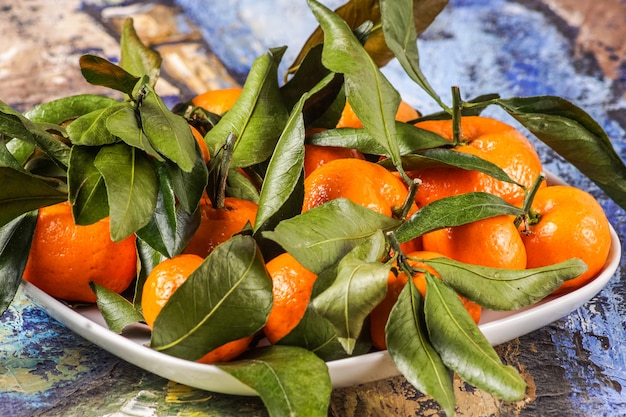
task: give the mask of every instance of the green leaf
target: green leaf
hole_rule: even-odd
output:
[[[162,59],[159,53],[143,43],[135,31],[132,18],[127,18],[124,20],[120,42],[121,51],[120,66],[125,70],[137,77],[141,77],[145,75],[149,76],[149,84],[152,88],[156,83],[159,76]]]
[[[550,266],[521,270],[512,270],[493,268],[467,264],[445,258],[438,258],[423,261],[438,272],[444,282],[453,288],[460,294],[481,305],[492,310],[504,310],[508,311],[517,310],[533,304],[544,298],[556,289],[566,280],[574,278],[586,271],[587,267],[585,263],[578,259],[572,259]]]
[[[100,172],[95,165],[95,161],[99,148],[82,146],[77,145],[72,147],[70,155],[70,165],[68,171],[68,177],[69,199],[76,224],[83,225],[92,224],[109,215],[109,206],[104,179]]]
[[[190,172],[194,166],[195,161],[198,157],[196,150],[196,143],[187,121],[182,117],[170,111],[162,100],[152,88],[145,86],[146,90],[139,111],[143,130],[150,142],[153,148],[165,157],[177,164],[183,171]]]
[[[73,144],[79,145],[98,146],[119,142],[119,140],[114,134],[110,132],[106,125],[108,118],[117,111],[129,105],[125,103],[119,103],[112,106],[96,110],[79,117],[67,126],[67,131],[68,135]]]
[[[70,148],[55,137],[45,129],[50,125],[32,122],[6,104],[0,101],[0,132],[7,136],[24,140],[31,144],[39,146],[51,159],[61,167],[67,167]]]
[[[264,326],[272,304],[272,284],[265,267],[263,259],[254,239],[248,236],[237,235],[217,247],[205,260],[172,295],[156,319],[153,328],[151,345],[155,349],[171,355],[191,360],[197,360],[208,352],[228,342],[254,334]]]
[[[364,129],[356,128],[340,128],[338,129],[329,129],[312,135],[308,138],[307,143],[324,146],[338,146],[356,149],[366,154],[381,155],[386,155],[387,153],[385,148]],[[434,133],[403,122],[396,122],[396,131],[399,151],[402,156],[420,150],[443,146],[449,146],[450,142],[439,135]]]
[[[392,264],[384,264],[380,262],[386,252],[386,242],[383,233],[379,231],[369,239],[360,244],[350,251],[339,263],[337,277],[332,285],[312,300],[312,306],[321,315],[329,320],[335,327],[339,341],[348,355],[353,352],[358,338],[361,333],[363,325],[369,314],[385,297],[389,271]]]
[[[455,401],[453,382],[451,373],[442,361],[440,356],[430,343],[423,310],[424,301],[413,281],[409,279],[409,284],[404,287],[390,313],[386,327],[386,341],[389,354],[397,368],[410,383],[421,392],[432,397],[445,411],[448,416],[454,415]]]
[[[160,161],[164,160],[162,156],[154,149],[146,135],[139,124],[137,118],[137,113],[133,106],[128,103],[124,105],[116,107],[114,111],[108,115],[105,121],[105,127],[110,133],[129,145],[144,151],[149,155]]]
[[[503,364],[493,348],[479,329],[463,305],[457,294],[438,279],[426,273],[427,288],[424,306],[426,323],[431,342],[439,354],[444,364],[455,372],[465,381],[477,387],[508,401],[518,401],[525,396],[526,384],[514,367]]]
[[[317,274],[333,265],[360,243],[374,235],[380,230],[388,230],[398,226],[399,221],[361,206],[343,198],[339,198],[307,211],[293,218],[281,221],[273,231],[264,232],[262,236],[276,242],[295,257],[304,267]]]
[[[103,58],[91,54],[87,54],[80,57],[79,62],[82,75],[90,84],[102,86],[117,90],[131,96],[134,88],[140,77],[133,76],[118,65],[114,64]]]
[[[322,57],[323,64],[333,72],[344,74],[346,95],[355,113],[362,122],[365,128],[385,149],[395,166],[400,166],[400,151],[396,140],[395,117],[401,98],[399,94],[378,68],[344,20],[324,6],[314,0],[307,1],[324,32],[324,47]]]
[[[475,155],[444,148],[436,148],[432,149],[428,149],[409,155],[403,157],[402,160],[403,165],[406,170],[413,170],[434,167],[446,166],[482,172],[498,180],[519,185],[521,187],[523,186],[516,182],[501,168],[493,163]],[[389,165],[382,162],[383,166]]]
[[[35,147],[19,139],[13,139],[5,143],[5,140],[0,140],[0,166],[14,169],[20,171],[26,171],[22,165],[31,157]]]
[[[33,212],[25,213],[7,223],[0,226],[0,318],[11,304],[22,280],[22,276],[26,265],[37,220],[37,212]]]
[[[154,267],[168,258],[162,254],[140,238],[136,238],[136,243],[138,259],[138,272],[135,286],[133,302],[134,306],[137,311],[141,311],[142,307],[141,307],[143,288],[145,282],[148,276]]]
[[[523,209],[508,203],[501,198],[492,194],[483,192],[472,192],[440,199],[420,208],[394,232],[399,242],[405,242],[429,232],[442,228],[462,225],[486,218],[501,215],[524,215]]]
[[[208,172],[207,167],[202,158],[197,158],[191,172],[185,172],[177,165],[167,161],[165,165],[169,174],[175,195],[183,209],[188,213],[193,213],[199,205],[199,202],[207,185],[208,177]]]
[[[303,95],[292,111],[269,162],[261,190],[258,211],[255,221],[255,233],[260,230],[272,230],[281,219],[292,217],[301,212],[302,205],[303,185],[302,180],[304,161],[304,147],[305,129],[302,109],[307,99],[317,92],[331,81],[331,77],[325,79],[317,85],[309,92]],[[300,187],[299,193],[295,194],[297,198],[292,198],[299,185]]]
[[[7,167],[0,167],[0,197],[0,227],[21,215],[41,207],[58,203],[67,200],[67,195],[44,182],[40,179],[26,172]]]
[[[312,353],[302,348],[286,346],[270,346],[252,350],[241,359],[233,362],[216,364],[219,368],[255,390],[259,395],[271,417],[294,416],[315,416],[324,417],[328,415],[328,410],[332,388],[330,377],[325,362]],[[310,381],[315,383],[306,383]]]
[[[448,1],[440,1],[416,2],[412,0],[380,0],[380,10],[382,21],[382,28],[386,44],[405,71],[408,76],[414,81],[443,108],[447,107],[422,73],[419,62],[419,54],[417,44],[417,32],[415,22],[416,16],[423,16],[424,12],[430,13],[431,21],[442,11]],[[426,2],[429,7],[423,7]]]
[[[162,164],[157,167],[159,176],[160,186],[155,210],[152,218],[148,224],[137,231],[137,236],[164,255],[171,258],[182,252],[198,227],[200,223],[200,212],[197,210],[191,214],[186,212],[177,202],[174,194],[170,176],[167,170]]]
[[[385,66],[394,56],[385,43],[384,35],[381,25],[381,14],[378,0],[350,0],[337,9],[336,13],[344,19],[353,30],[368,21],[373,23],[374,28],[369,35],[365,44],[365,48],[379,67]],[[417,36],[424,31],[447,4],[447,0],[414,0],[413,19]],[[323,42],[323,31],[318,27],[306,41],[294,63],[290,66],[289,73],[294,72],[311,49]]]
[[[253,63],[239,98],[233,106],[204,137],[213,156],[225,143],[230,133],[237,137],[231,163],[232,168],[251,166],[264,161],[270,157],[288,118],[288,114],[281,97],[277,79],[277,68],[284,50],[273,50],[257,58]]]
[[[93,163],[104,179],[106,187],[110,210],[111,226],[111,237],[115,242],[130,236],[149,222],[155,209],[158,191],[158,181],[155,170],[150,159],[135,149],[124,144],[115,144],[101,148]]]
[[[613,147],[607,135],[598,123],[584,111],[563,98],[551,96],[541,96],[537,97],[500,99],[495,102],[505,110],[532,133],[578,169],[595,183],[622,208],[626,209],[626,166]]]
[[[90,282],[90,286],[97,297],[97,306],[103,317],[109,329],[114,333],[121,334],[125,328],[133,324],[143,321],[143,315],[135,309],[132,303],[121,295],[102,286],[94,282]]]
[[[228,174],[226,190],[226,195],[251,201],[258,205],[259,204],[260,196],[258,189],[246,175],[243,175],[238,169],[231,169]]]
[[[112,106],[118,104],[118,101],[109,97],[93,94],[80,94],[61,98],[37,105],[24,113],[24,116],[34,122],[42,122],[60,124],[97,110]]]

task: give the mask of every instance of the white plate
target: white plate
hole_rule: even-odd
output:
[[[155,351],[148,347],[150,336],[148,328],[143,325],[135,325],[125,331],[123,336],[109,331],[97,307],[93,306],[73,309],[30,284],[23,281],[23,287],[30,298],[50,315],[73,331],[122,359],[157,375],[182,384],[214,392],[238,395],[257,395],[255,391],[216,367],[177,358]],[[615,230],[611,227],[612,245],[606,265],[599,275],[585,286],[566,294],[548,298],[532,306],[513,312],[497,312],[484,310],[478,326],[492,345],[498,345],[538,329],[572,312],[596,295],[607,283],[614,274],[619,264],[621,255],[621,245]],[[386,351],[381,351],[353,357],[327,362],[332,383],[335,388],[356,385],[395,376],[400,374]],[[550,175],[551,182],[561,182]]]

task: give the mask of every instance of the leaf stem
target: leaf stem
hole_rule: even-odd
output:
[[[515,224],[517,228],[523,223],[524,225],[521,232],[524,233],[528,233],[528,226],[532,224],[536,224],[539,220],[539,216],[532,208],[532,204],[535,196],[541,185],[546,177],[545,173],[541,172],[537,177],[529,190],[527,190],[522,207],[524,214],[520,215],[515,220]]]
[[[453,140],[454,146],[460,145],[461,141],[461,122],[463,102],[461,98],[459,86],[452,86],[452,113],[453,135]]]
[[[215,208],[220,209],[224,207],[225,199],[225,193],[228,175],[234,151],[234,145],[236,141],[236,135],[230,132],[223,147],[223,152],[219,169],[219,180],[215,203]]]

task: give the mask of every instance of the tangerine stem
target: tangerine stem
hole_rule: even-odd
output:
[[[236,136],[232,132],[230,132],[223,147],[223,152],[219,170],[219,180],[215,204],[215,208],[220,209],[224,207],[227,180],[234,151],[234,145],[236,141]]]
[[[456,147],[461,143],[461,122],[462,112],[461,112],[463,104],[460,94],[460,90],[458,86],[452,86],[452,110],[453,138],[453,142]]]
[[[536,194],[546,177],[545,173],[541,172],[537,177],[529,190],[527,190],[522,207],[524,214],[519,216],[515,220],[515,224],[518,228],[520,224],[524,223],[523,233],[526,232],[528,225],[537,223],[539,219],[539,215],[532,210],[532,203]]]
[[[407,216],[410,209],[415,200],[415,196],[422,181],[418,178],[415,178],[409,182],[409,192],[403,204],[400,214],[400,218],[404,220]]]

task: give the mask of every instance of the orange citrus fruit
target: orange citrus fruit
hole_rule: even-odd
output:
[[[322,165],[333,160],[339,159],[354,158],[365,160],[365,156],[361,152],[356,149],[332,146],[323,146],[319,145],[305,144],[304,174],[306,178],[309,174]]]
[[[609,222],[601,206],[591,194],[574,186],[548,186],[539,190],[532,201],[531,214],[536,216],[535,220],[531,217],[528,229],[522,231],[521,237],[526,248],[528,268],[547,266],[572,258],[578,258],[585,262],[588,268],[586,272],[575,278],[564,282],[555,293],[561,293],[573,290],[582,286],[591,280],[603,267],[608,257],[611,245],[611,236]]]
[[[189,254],[183,254],[163,261],[153,268],[146,280],[143,287],[141,304],[145,322],[152,329],[156,318],[171,296],[201,264],[204,260],[200,256]],[[235,358],[247,350],[253,335],[231,341],[209,352],[196,362],[209,363],[228,361]]]
[[[396,302],[400,293],[408,281],[407,275],[403,272],[398,272],[390,271],[388,278],[387,291],[385,298],[381,303],[374,308],[370,314],[370,329],[372,342],[375,347],[382,350],[386,350],[386,336],[385,329],[391,310]],[[409,265],[416,269],[426,270],[433,275],[439,277],[440,276],[433,268],[421,261],[441,257],[444,255],[435,252],[427,251],[417,251],[407,254]],[[482,312],[481,306],[469,300],[462,296],[459,296],[464,306],[476,324],[480,319]],[[424,272],[416,272],[413,276],[413,281],[423,297],[426,293],[426,282]]]
[[[455,260],[466,263],[496,268],[517,269],[525,269],[527,260],[525,246],[514,223],[514,216],[501,215],[488,218],[469,223],[464,225],[439,229],[422,235],[422,242],[424,250],[437,252]]]
[[[127,289],[136,276],[137,266],[137,258],[134,235],[119,242],[113,242],[110,237],[110,221],[108,217],[89,225],[75,225],[72,209],[68,201],[40,208],[27,264],[23,275],[24,279],[50,295],[68,301],[94,303],[97,297],[88,284],[92,281],[99,284],[112,291],[120,293]]]
[[[304,195],[303,212],[337,198],[346,198],[354,202],[377,212],[391,217],[395,211],[401,208],[408,196],[408,190],[403,181],[382,166],[365,160],[351,158],[334,160],[319,167],[306,178],[304,185],[305,191]],[[411,213],[417,210],[415,204],[410,211]]]
[[[202,155],[202,157],[205,163],[208,163],[210,159],[210,155],[208,147],[205,141],[203,136],[198,129],[197,129],[193,126],[190,125],[191,130],[194,137],[198,145]]]
[[[253,226],[258,209],[258,205],[251,201],[244,199],[233,197],[226,197],[224,200],[224,207],[218,208],[214,207],[208,198],[203,199],[200,204],[201,216],[200,225],[183,251],[183,253],[190,254],[195,254],[204,258],[210,254],[216,246],[217,246],[243,230],[245,226],[249,223]]]
[[[339,120],[336,126],[338,128],[363,128],[363,124],[357,116],[347,100]],[[417,119],[419,117],[419,113],[405,101],[401,101],[396,114],[396,121],[407,122]]]
[[[542,165],[534,146],[520,131],[509,125],[494,119],[480,116],[470,116],[461,118],[461,138],[462,144],[454,148],[456,151],[474,155],[493,163],[502,169],[514,180],[525,187],[530,188],[542,172]],[[518,185],[498,180],[482,172],[451,167],[434,167],[407,172],[411,178],[419,178],[421,182],[416,195],[416,202],[421,207],[437,199],[464,193],[478,191],[488,192],[498,196],[512,204],[521,205],[525,195],[524,189]],[[453,138],[452,120],[431,120],[417,123],[416,126],[436,133],[449,140]]]
[[[219,115],[223,115],[226,111],[230,110],[241,94],[242,89],[238,87],[232,87],[234,88],[229,88],[210,90],[195,96],[191,101],[193,105],[200,107],[212,113]]]
[[[311,296],[312,291],[317,275],[304,267],[288,253],[284,253],[267,262],[266,268],[272,279],[273,287],[273,304],[264,329],[264,333],[271,344],[276,343],[295,328],[304,315]]]

